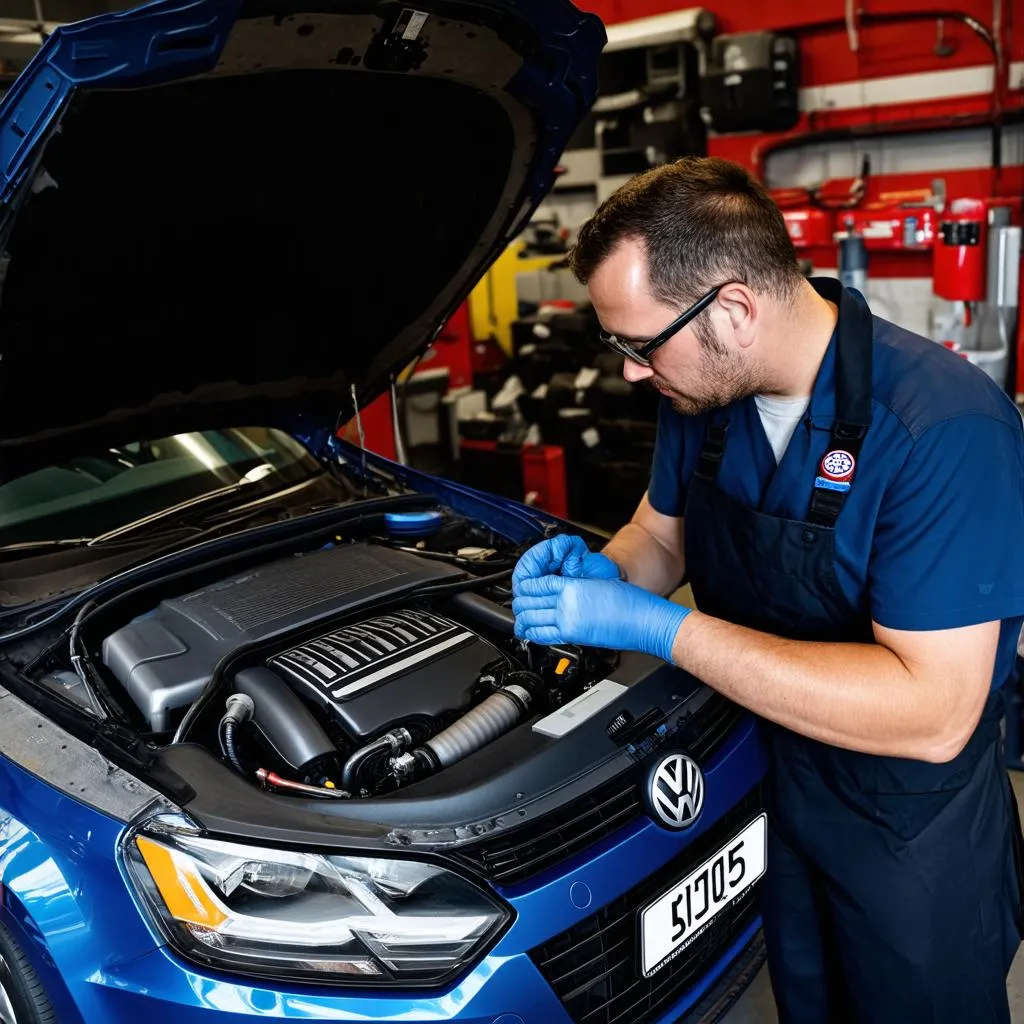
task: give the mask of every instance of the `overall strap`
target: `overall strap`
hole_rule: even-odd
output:
[[[820,465],[813,489],[808,518],[809,523],[831,528],[835,526],[850,490],[863,442],[871,422],[873,327],[871,315],[863,299],[837,282],[821,283],[820,291],[823,296],[837,303],[839,310],[836,344],[836,414],[828,450]]]
[[[708,481],[714,481],[718,475],[725,449],[729,423],[729,419],[711,419],[708,423],[695,474],[696,476]]]

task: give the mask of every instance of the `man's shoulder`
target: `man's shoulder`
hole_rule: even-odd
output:
[[[929,339],[876,317],[873,369],[873,395],[875,402],[899,420],[914,441],[939,424],[978,416],[1001,422],[1018,432],[1022,429],[1021,416],[1013,402],[991,377],[968,360]]]

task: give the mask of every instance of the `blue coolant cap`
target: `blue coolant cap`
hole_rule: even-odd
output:
[[[442,516],[440,512],[434,511],[418,511],[414,512],[396,512],[384,513],[389,532],[393,535],[409,537],[419,537],[428,536],[438,531],[442,524]]]

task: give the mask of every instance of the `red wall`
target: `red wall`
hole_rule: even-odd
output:
[[[854,52],[845,26],[845,0],[730,0],[717,5],[709,4],[723,33],[763,30],[794,30],[800,43],[801,87],[823,86],[891,76],[993,66],[993,53],[978,35],[960,21],[945,20],[942,39],[953,52],[947,56],[936,56],[937,19],[914,20],[907,16],[936,8],[934,0],[874,0],[858,26],[858,48]],[[1001,98],[989,92],[850,110],[821,110],[805,116],[789,136],[809,135],[825,130],[869,125],[903,131],[928,126],[941,131],[960,125],[989,123],[1000,99],[1006,112],[1024,111],[1024,90],[1004,88]],[[764,160],[779,135],[747,133],[710,139],[708,152],[739,161],[762,173]],[[608,23],[665,13],[683,7],[677,0],[578,0],[579,5],[598,14]],[[1024,60],[1024,0],[1002,0],[1003,36],[1006,63]],[[1020,195],[1020,173],[1012,170],[997,181],[987,168],[982,182],[992,194]],[[959,0],[954,7],[992,28],[993,0]],[[898,175],[890,182],[877,182],[878,187],[900,187]]]

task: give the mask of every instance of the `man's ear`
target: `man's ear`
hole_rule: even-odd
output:
[[[757,297],[746,285],[737,282],[725,285],[716,296],[715,305],[721,310],[736,341],[740,348],[748,348],[754,341],[756,324],[759,311]],[[723,321],[722,326],[727,326]]]

